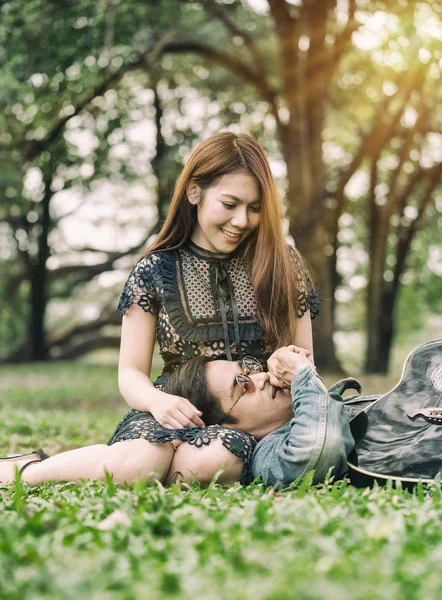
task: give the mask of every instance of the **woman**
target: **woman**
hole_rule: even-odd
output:
[[[247,431],[259,441],[278,429],[277,444],[292,447],[297,457],[291,456],[284,471],[296,474],[303,463],[311,461],[318,444],[316,430],[325,424],[325,419],[319,419],[315,410],[317,391],[315,387],[306,394],[307,404],[303,407],[298,397],[297,422],[292,424],[294,399],[288,389],[282,389],[282,385],[289,386],[297,370],[307,367],[313,373],[307,351],[291,346],[276,351],[269,359],[270,372],[264,372],[261,363],[252,357],[244,357],[241,365],[235,362],[218,360],[205,356],[195,357],[179,366],[171,375],[165,386],[166,393],[180,394],[191,399],[196,408],[202,411],[209,426],[202,429],[166,429],[153,419],[151,430],[159,435],[156,441],[134,440],[120,443],[128,445],[142,442],[143,461],[139,465],[140,472],[133,471],[137,463],[134,457],[125,468],[118,459],[115,464],[115,446],[97,445],[70,451],[49,458],[40,451],[0,461],[0,481],[9,482],[14,479],[16,466],[20,469],[24,480],[33,486],[50,480],[61,481],[68,479],[100,478],[108,471],[116,482],[126,481],[130,472],[133,480],[141,476],[159,479],[166,483],[195,477],[205,484],[213,478],[213,468],[220,470],[219,483],[226,483],[251,477],[250,456],[252,446],[249,434],[249,445],[242,443],[238,448],[238,439],[247,439]],[[178,465],[174,448],[188,441],[196,442],[195,447],[214,441],[204,454],[204,462],[191,465],[197,471],[189,471],[188,465]],[[267,464],[270,456],[272,466],[276,463],[274,447],[271,443],[264,452],[266,459],[261,464]],[[237,457],[236,473],[232,468],[232,460],[228,457],[227,474],[225,468],[226,455],[230,452]],[[330,465],[327,461],[326,467],[333,466],[337,453],[333,450]],[[337,435],[336,440],[341,451],[341,436]],[[281,432],[287,437],[287,442],[282,441]],[[313,432],[305,436],[305,430]],[[329,443],[329,454],[332,449]]]
[[[153,441],[142,439],[132,439],[109,445],[98,444],[68,451],[49,457],[41,451],[0,459],[0,483],[7,484],[13,482],[18,468],[24,481],[31,485],[37,485],[43,482],[90,479],[103,479],[107,471],[116,483],[131,483],[140,478],[153,478],[165,483],[177,481],[190,482],[196,477],[202,484],[209,483],[221,465],[227,465],[218,481],[223,484],[242,479],[249,478],[250,460],[254,444],[254,438],[245,432],[216,425],[222,415],[213,412],[213,398],[207,389],[205,370],[209,357],[201,356],[182,365],[175,370],[164,387],[166,393],[182,393],[191,398],[197,410],[202,409],[207,413],[209,426],[204,428],[182,429],[167,429],[151,418],[150,436],[155,436]],[[180,445],[188,446],[186,456],[192,465],[184,465],[179,451]],[[235,419],[226,417],[224,423],[233,423]],[[239,449],[237,443],[238,433],[241,437]],[[205,451],[201,452],[200,448],[205,446]]]
[[[248,135],[222,132],[202,142],[192,153],[176,184],[166,221],[147,254],[136,263],[127,280],[119,305],[123,317],[119,372],[119,389],[132,410],[124,417],[109,442],[123,477],[125,469],[129,478],[149,461],[151,449],[147,442],[158,444],[167,438],[169,429],[203,427],[202,413],[185,398],[167,393],[164,386],[173,370],[194,356],[202,355],[239,361],[244,355],[252,355],[264,363],[274,349],[291,342],[312,352],[311,317],[318,312],[318,298],[311,285],[299,253],[285,243],[282,225],[283,210],[265,153],[259,144]],[[225,475],[236,475],[241,464],[247,467],[254,441],[245,433],[237,432],[236,455],[227,448],[220,428],[215,439],[200,434],[180,445],[174,457],[178,466],[187,466],[188,470],[210,464],[211,447],[227,450]],[[166,367],[154,384],[149,380],[155,339]],[[87,455],[80,459],[80,471]],[[214,461],[212,475],[218,470]]]

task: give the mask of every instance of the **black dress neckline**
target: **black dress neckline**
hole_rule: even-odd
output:
[[[243,253],[243,243],[238,246],[235,250],[229,253],[219,253],[207,250],[199,246],[189,238],[188,239],[183,247],[187,250],[199,257],[211,260],[220,261],[226,261]]]

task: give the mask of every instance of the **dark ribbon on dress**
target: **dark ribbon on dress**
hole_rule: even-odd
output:
[[[222,261],[217,261],[215,265],[215,282],[218,295],[219,307],[221,315],[224,335],[226,357],[229,361],[233,361],[230,345],[230,341],[227,318],[228,313],[231,307],[234,326],[234,331],[236,347],[239,360],[243,358],[241,350],[241,342],[239,330],[239,318],[236,300],[234,294],[233,285],[225,265]]]

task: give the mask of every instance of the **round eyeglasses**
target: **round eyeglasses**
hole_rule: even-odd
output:
[[[242,390],[239,396],[234,402],[228,412],[223,415],[221,422],[222,423],[225,419],[228,416],[244,394],[256,392],[256,388],[252,380],[249,376],[249,374],[256,374],[264,371],[260,362],[252,356],[245,356],[242,361],[242,367],[244,372],[235,376],[236,383]]]

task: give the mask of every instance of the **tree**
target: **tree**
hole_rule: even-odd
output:
[[[1,77],[0,100],[6,108],[0,116],[0,156],[7,164],[0,178],[7,204],[3,212],[10,244],[18,247],[10,257],[3,293],[23,307],[28,291],[22,281],[28,282],[32,308],[26,346],[33,348],[31,356],[47,356],[51,342],[44,341],[44,316],[49,298],[70,293],[74,285],[87,282],[114,266],[124,251],[85,247],[69,249],[77,252],[80,262],[48,267],[49,254],[55,250],[54,236],[62,228],[50,209],[61,178],[65,188],[81,184],[85,190],[104,177],[139,178],[128,160],[112,161],[109,138],[124,136],[132,100],[131,89],[140,90],[140,84],[154,90],[151,119],[156,120],[156,153],[152,157],[152,171],[158,183],[159,217],[164,216],[175,171],[193,141],[222,126],[248,128],[265,146],[272,158],[282,157],[286,168],[286,209],[292,235],[313,268],[324,303],[315,336],[316,360],[321,367],[335,370],[339,367],[334,353],[335,293],[342,275],[339,271],[340,221],[348,207],[349,189],[361,172],[368,175],[367,191],[359,196],[372,225],[368,299],[370,332],[369,355],[391,344],[399,285],[415,230],[425,223],[424,214],[439,183],[437,169],[423,164],[410,171],[408,153],[425,153],[428,143],[404,124],[421,97],[426,99],[419,122],[424,137],[441,129],[434,110],[440,53],[431,31],[423,36],[421,24],[441,21],[438,4],[351,0],[302,1],[268,0],[268,10],[258,13],[252,0],[126,1],[92,4],[86,0],[60,9],[56,3],[3,3],[0,36],[9,50]],[[198,129],[187,115],[182,88],[208,98],[219,112]],[[83,161],[69,131],[91,130],[98,144]],[[401,224],[397,239],[409,239],[395,247],[398,273],[385,283],[386,262],[392,260],[391,234],[396,218]],[[170,96],[186,125],[170,124],[167,110],[162,116],[164,96]],[[35,190],[29,195],[22,176],[35,168],[40,178]],[[381,207],[378,202],[380,184],[389,185],[388,201]],[[384,168],[386,156],[399,157],[400,169]],[[430,199],[419,208],[413,199],[426,191]],[[94,173],[86,177],[78,173],[86,161]],[[411,207],[416,208],[417,223],[406,223]],[[86,251],[93,251],[95,265],[85,265]],[[388,63],[391,52],[400,55],[399,65]],[[363,47],[369,35],[378,39],[373,47]],[[62,356],[59,332],[53,350]],[[85,334],[78,323],[72,324],[77,336]],[[29,43],[35,48],[31,61],[27,61]],[[379,32],[370,31],[371,23],[378,23]],[[388,351],[382,360],[383,370],[388,361]],[[66,330],[67,344],[75,338]],[[20,333],[14,323],[11,336]]]
[[[115,308],[115,294],[109,296],[94,284],[99,276],[117,268],[126,255],[125,271],[166,213],[171,191],[182,162],[182,151],[191,146],[197,134],[195,127],[177,125],[165,141],[163,103],[167,102],[168,112],[180,115],[182,111],[179,82],[184,76],[193,86],[196,75],[183,69],[180,74],[159,69],[155,59],[173,35],[169,30],[180,10],[180,3],[172,1],[159,4],[141,1],[109,3],[106,8],[86,2],[61,7],[54,3],[4,3],[0,33],[7,51],[3,57],[3,111],[0,117],[1,157],[4,165],[0,177],[0,190],[5,201],[0,213],[3,222],[5,275],[0,286],[0,301],[3,308],[1,352],[7,360],[45,360],[49,358],[70,358],[100,347],[119,345],[119,335],[115,330],[120,318]],[[74,246],[63,236],[65,222],[80,213],[88,197],[107,180],[116,188],[124,183],[127,195],[129,182],[143,181],[157,213],[138,219],[136,243]],[[50,326],[46,321],[48,309],[59,301],[75,298],[76,307],[82,305],[81,294],[88,294],[88,286],[101,305],[100,314],[83,321],[72,306],[68,320],[52,316]],[[130,138],[131,130],[143,119],[152,121],[154,137],[150,155],[146,155],[144,140],[140,147]],[[70,210],[60,209],[60,196],[74,190],[82,199]],[[119,216],[127,203],[121,199],[110,219],[117,220],[120,235],[133,220],[122,221]],[[136,204],[132,200],[130,210],[135,213]]]
[[[341,176],[336,192],[336,228],[348,202],[346,190],[353,174],[367,174],[367,189],[362,198],[367,221],[368,281],[366,300],[366,322],[367,340],[365,366],[366,372],[387,373],[396,323],[397,304],[413,240],[419,229],[428,225],[424,216],[434,201],[441,178],[439,131],[441,124],[436,108],[439,94],[436,82],[440,75],[439,61],[442,55],[431,36],[427,36],[418,14],[414,14],[414,20],[403,17],[401,25],[380,44],[379,60],[401,44],[406,46],[391,64],[386,62],[375,65],[381,80],[372,77],[366,83],[368,90],[377,95],[378,101],[371,117],[371,127],[361,135],[358,150]],[[334,233],[336,252],[338,245],[338,229]]]
[[[109,159],[111,146],[108,140],[117,131],[123,132],[130,100],[130,87],[121,96],[109,95],[129,74],[142,68],[144,73],[153,72],[152,65],[169,36],[154,32],[135,51],[124,17],[116,27],[115,4],[110,3],[104,15],[88,3],[61,8],[55,3],[5,3],[2,7],[1,36],[5,41],[3,85],[0,155],[3,165],[0,187],[5,202],[2,211],[2,222],[8,226],[7,274],[3,287],[3,296],[10,301],[19,296],[29,298],[24,316],[28,322],[20,345],[8,356],[9,360],[45,360],[51,356],[65,357],[77,355],[80,349],[71,345],[80,333],[93,333],[94,338],[79,344],[83,351],[116,343],[117,339],[101,338],[97,333],[101,328],[116,322],[116,311],[105,306],[98,320],[50,338],[44,322],[48,301],[58,295],[65,295],[77,286],[112,268],[120,258],[141,251],[156,222],[144,232],[144,237],[132,246],[113,251],[97,248],[77,248],[79,262],[47,269],[52,247],[50,239],[60,222],[52,209],[52,199],[57,192],[80,186],[85,194],[99,179],[123,177],[127,181],[141,176],[132,169],[129,160],[120,160],[116,172],[115,162]],[[92,147],[79,151],[77,140],[85,121],[90,135],[87,141]],[[155,172],[159,175],[164,157],[164,141],[158,136]],[[79,39],[77,32],[89,23],[97,39]],[[98,257],[92,264],[85,264],[81,257],[86,251]],[[10,312],[9,323],[20,320],[21,314]],[[26,61],[30,45],[33,49],[32,60]],[[165,200],[163,192],[159,204],[161,214]],[[160,113],[160,103],[156,100],[156,110]],[[136,153],[136,146],[132,143],[132,152]],[[123,17],[130,12],[127,6]]]
[[[197,38],[188,36],[166,45],[164,52],[197,54],[228,69],[256,89],[268,105],[268,110],[274,119],[282,153],[287,167],[287,213],[290,223],[290,231],[315,272],[323,300],[322,313],[315,336],[316,360],[323,369],[335,370],[339,367],[334,353],[333,334],[335,327],[335,291],[339,281],[337,266],[339,220],[346,207],[346,186],[357,171],[378,155],[396,131],[398,123],[407,109],[410,96],[414,92],[423,93],[425,77],[412,54],[410,62],[405,61],[397,82],[397,94],[380,94],[371,123],[360,134],[349,164],[331,174],[335,183],[325,181],[330,172],[323,154],[324,131],[333,108],[337,76],[342,74],[349,56],[359,61],[367,74],[373,72],[378,78],[383,69],[377,69],[369,52],[364,56],[354,47],[353,36],[367,19],[378,11],[385,15],[404,19],[405,25],[396,37],[409,33],[413,19],[426,18],[417,12],[422,8],[404,3],[388,5],[384,2],[359,3],[355,0],[348,0],[346,11],[337,1],[288,3],[284,0],[268,0],[269,11],[274,25],[274,42],[278,51],[265,54],[266,43],[259,45],[257,33],[253,37],[237,23],[247,24],[250,15],[244,3],[202,0],[191,3],[201,5],[209,16],[218,20],[225,28],[230,37],[220,47]],[[380,355],[379,363],[366,362],[370,370],[383,372],[387,368],[394,324],[394,308],[399,288],[400,277],[413,233],[401,231],[405,239],[398,246],[397,272],[390,290],[376,284],[385,253],[386,234],[378,234],[375,214],[380,215],[368,197],[371,208],[372,250],[377,250],[370,265],[370,281],[367,304],[370,308],[368,316],[369,341],[367,356]],[[431,181],[427,190],[430,197],[438,183],[438,171],[436,167],[431,173],[421,173],[421,181],[428,175]],[[411,183],[404,188],[402,200],[392,202],[405,208],[415,188]],[[229,52],[224,49],[241,41],[243,52]],[[346,95],[344,109],[349,118],[352,98]],[[420,39],[411,48],[425,51],[425,40]],[[398,136],[405,152],[408,137]],[[363,87],[364,103],[372,102]],[[426,91],[435,96],[434,82]],[[421,221],[427,200],[418,214]],[[435,60],[440,59],[440,51],[434,51]],[[416,41],[416,31],[411,31],[412,39]],[[437,18],[437,12],[432,12],[430,17]],[[385,46],[391,41],[387,35]]]

